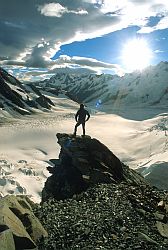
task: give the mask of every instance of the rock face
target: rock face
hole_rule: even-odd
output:
[[[45,109],[50,110],[54,104],[50,99],[41,93],[39,89],[36,88],[36,86],[32,85],[23,84],[13,76],[11,75],[6,71],[0,67],[0,109],[4,110],[11,114],[13,116],[18,114],[25,115],[29,115],[34,112],[34,108],[38,110],[38,109],[46,111],[45,110]]]
[[[38,250],[50,249],[52,250],[59,249],[113,249],[120,250],[125,249],[130,250],[134,249],[159,250],[168,250],[168,193],[150,186],[145,182],[144,178],[124,164],[104,145],[100,141],[87,137],[76,137],[66,134],[57,134],[58,142],[61,147],[59,159],[52,159],[51,162],[55,164],[55,167],[47,167],[52,175],[47,179],[42,194],[43,201],[34,211],[37,216],[48,231],[48,237],[38,242]]]
[[[134,184],[142,184],[147,185],[143,178],[143,177],[123,164],[106,146],[96,139],[92,139],[88,136],[82,137],[74,137],[73,135],[63,134],[57,134],[58,142],[61,147],[59,159],[54,161],[55,163],[55,167],[48,167],[49,172],[53,174],[47,179],[44,188],[42,192],[42,201],[46,201],[50,198],[54,198],[58,200],[70,198],[75,194],[77,194],[96,184],[103,183],[107,184],[112,183],[117,184],[123,181]]]
[[[3,250],[7,250],[11,249],[9,250],[15,250],[15,248],[16,250],[15,245],[12,232],[10,229],[8,229],[0,233],[0,239],[1,249]]]
[[[31,202],[28,198],[19,196],[15,196],[11,195],[0,199],[0,245],[2,250],[8,249],[12,250],[13,249],[33,249],[36,247],[36,243],[39,239],[48,235],[43,227],[40,222],[34,214],[31,206]]]

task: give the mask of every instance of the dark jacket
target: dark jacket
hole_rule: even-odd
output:
[[[81,109],[79,109],[76,114],[75,117],[75,119],[77,122],[84,123],[84,122],[89,120],[90,116],[89,112],[83,108]],[[87,119],[86,117],[87,115]]]

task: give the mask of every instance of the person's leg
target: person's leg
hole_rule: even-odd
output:
[[[74,133],[75,136],[77,132],[77,128],[81,123],[78,121],[75,126]]]
[[[85,135],[85,123],[86,122],[82,123],[83,133],[84,137]]]

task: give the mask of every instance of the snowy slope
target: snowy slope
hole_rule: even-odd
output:
[[[66,98],[55,98],[55,99],[55,112],[38,113],[36,116],[25,116],[21,119],[16,119],[14,123],[5,123],[0,126],[0,132],[1,136],[0,145],[0,192],[3,196],[7,194],[27,194],[35,201],[40,202],[40,194],[45,181],[48,174],[45,168],[52,163],[48,159],[57,159],[61,147],[57,144],[55,134],[58,133],[72,133],[75,125],[74,115],[79,105]],[[167,132],[168,126],[167,119],[167,115],[159,115],[151,119],[139,121],[130,120],[114,114],[97,113],[96,115],[92,115],[86,126],[86,133],[93,138],[96,138],[106,145],[119,159],[131,168],[137,169],[150,180],[152,184],[162,188],[168,189],[168,156],[167,152],[168,148],[168,141]],[[81,129],[79,126],[77,135],[81,134]],[[152,111],[148,110],[149,114]]]
[[[47,80],[40,82],[36,82],[35,84],[42,87],[58,87],[67,92],[67,94],[75,100],[79,102],[90,103],[88,104],[96,105],[96,103],[101,104],[109,104],[115,107],[128,105],[141,107],[155,105],[167,105],[168,95],[168,62],[162,62],[155,66],[151,66],[140,72],[139,70],[121,77],[114,75],[104,75],[106,74],[98,75],[91,74],[89,75],[85,74],[81,75],[65,74],[57,74]]]
[[[27,115],[31,115],[29,114],[39,111],[44,111],[50,109],[52,105],[54,105],[49,98],[45,97],[34,85],[24,85],[14,77],[8,73],[8,72],[1,68],[0,69],[0,115],[1,117],[10,116]]]
[[[168,115],[167,113],[168,63],[161,63],[155,67],[149,67],[145,71],[128,74],[121,78],[117,76],[107,75],[76,75],[58,74],[54,76],[49,80],[32,84],[24,84],[19,83],[11,76],[7,75],[10,79],[1,75],[0,82],[1,86],[0,91],[0,102],[4,105],[0,110],[0,116],[4,113],[6,117],[14,111],[13,106],[31,112],[36,110],[36,116],[32,115],[22,117],[18,116],[12,123],[9,118],[3,123],[1,118],[0,135],[1,133],[0,148],[0,196],[13,193],[29,195],[35,201],[40,201],[40,193],[47,176],[46,167],[50,164],[49,159],[57,158],[59,153],[60,148],[56,142],[55,134],[58,132],[64,133],[72,133],[75,125],[74,115],[78,109],[79,105],[65,96],[65,94],[77,101],[83,101],[88,104],[88,108],[94,108],[105,112],[92,112],[90,120],[86,125],[86,133],[93,137],[98,139],[108,146],[113,153],[123,162],[132,168],[136,169],[140,172],[154,185],[160,188],[164,188],[168,189],[167,179],[168,179]],[[53,112],[38,112],[48,110],[35,101],[42,95],[55,104],[52,108]],[[10,93],[19,98],[20,104],[14,103],[14,99],[3,93],[2,86]],[[38,106],[35,108],[30,105],[35,102]],[[58,96],[60,89],[63,94]],[[81,133],[80,126],[77,134]],[[120,108],[125,105],[125,109]],[[24,107],[20,107],[23,103]]]

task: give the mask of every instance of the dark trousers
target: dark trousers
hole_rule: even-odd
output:
[[[78,126],[82,125],[83,133],[84,136],[85,134],[85,120],[84,122],[82,121],[78,121],[75,126],[74,134],[76,135],[77,129]]]

